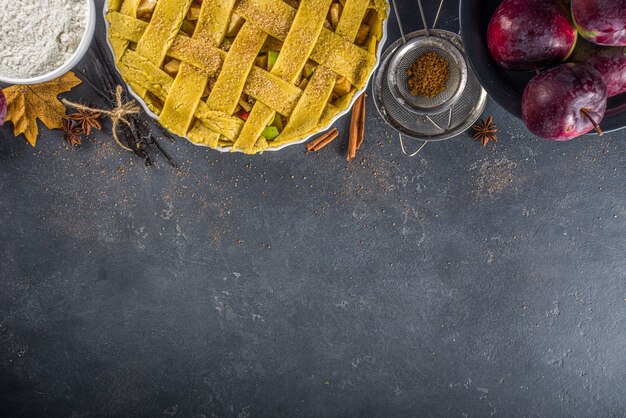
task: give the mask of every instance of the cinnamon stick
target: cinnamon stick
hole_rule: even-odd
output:
[[[339,136],[338,130],[335,128],[323,135],[317,138],[308,144],[306,146],[308,152],[316,152],[324,148],[333,141]]]
[[[365,121],[364,114],[364,105],[365,93],[357,99],[353,108],[350,129],[347,160],[350,161],[355,158],[359,142],[362,143],[364,134],[364,125]]]
[[[357,144],[357,150],[359,150],[362,145],[364,140],[365,130],[366,107],[366,102],[367,94],[364,93],[362,97],[362,105],[360,111],[360,115],[359,132]]]
[[[308,152],[316,152],[326,148],[326,146],[335,140],[339,136],[339,132],[336,128],[321,136],[314,141],[307,145],[306,148]]]

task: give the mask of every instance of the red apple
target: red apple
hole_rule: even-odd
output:
[[[626,92],[626,47],[614,47],[598,46],[585,41],[579,41],[578,44],[572,56],[572,60],[576,62],[586,63],[590,65],[600,72],[606,81],[608,89],[608,97],[612,97]]]
[[[598,125],[604,117],[607,105],[607,86],[601,74],[590,65],[575,63],[568,63],[544,71],[531,80],[524,92],[522,102],[522,117],[528,129],[536,135],[542,138],[557,141],[566,141],[587,133],[596,128],[599,134],[603,134]]]
[[[572,17],[581,35],[588,40],[596,44],[610,46],[626,46],[626,0],[571,0]]]
[[[487,37],[489,50],[494,60],[505,69],[527,71],[557,65],[565,61],[574,49],[576,42],[577,32],[569,17],[567,8],[561,0],[505,0],[499,5],[491,19],[488,29]]]

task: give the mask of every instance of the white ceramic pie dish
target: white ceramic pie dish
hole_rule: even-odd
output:
[[[23,85],[27,85],[43,83],[58,78],[68,72],[79,63],[88,51],[95,32],[97,12],[94,0],[85,0],[87,4],[87,19],[84,33],[78,47],[71,57],[61,66],[54,70],[46,74],[40,76],[29,78],[25,78],[5,77],[0,74],[0,82],[8,84]]]
[[[383,34],[378,46],[377,53],[377,61],[368,78],[365,87],[359,90],[354,96],[348,107],[333,118],[330,123],[318,132],[310,135],[300,140],[276,147],[270,147],[263,152],[271,152],[278,151],[284,148],[295,145],[304,143],[315,137],[320,133],[328,129],[338,120],[350,112],[355,102],[361,94],[367,90],[370,81],[377,69],[382,55],[383,49],[387,40],[388,32],[387,26],[389,18],[387,17],[383,23]],[[130,86],[126,83],[129,91],[150,117],[158,121],[159,117],[149,109],[142,99],[136,94]],[[106,18],[108,11],[108,1],[105,0],[103,10],[104,20],[106,28],[106,42],[113,57],[113,50],[108,38],[109,24]],[[233,152],[232,147],[219,147],[211,148],[221,152]],[[187,138],[186,139],[195,146],[210,148],[209,146],[194,143]],[[238,150],[234,152],[242,152]]]

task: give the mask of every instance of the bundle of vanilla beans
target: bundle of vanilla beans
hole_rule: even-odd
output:
[[[112,109],[119,105],[116,99],[116,91],[119,85],[123,90],[123,102],[134,101],[129,94],[126,84],[121,80],[100,41],[95,38],[89,52],[90,64],[82,70],[77,69],[73,70],[88,84],[108,106]],[[150,154],[150,150],[155,150],[167,159],[170,165],[177,169],[177,165],[170,156],[162,147],[152,132],[151,126],[157,126],[165,137],[173,141],[172,136],[159,125],[153,122],[145,113],[143,109],[137,114],[130,114],[124,117],[125,122],[118,125],[117,137],[121,146],[132,151],[138,157],[144,160],[147,166],[153,165],[154,161]],[[151,123],[146,122],[149,118]]]

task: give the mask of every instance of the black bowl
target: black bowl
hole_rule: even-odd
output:
[[[493,60],[487,48],[487,30],[491,16],[502,0],[460,0],[460,23],[463,42],[468,61],[483,86],[490,96],[502,107],[514,116],[521,119],[521,109],[522,95],[526,85],[534,75],[534,73],[512,72],[501,69]],[[613,131],[626,128],[626,93],[609,99],[607,113],[601,124],[602,129],[607,133]]]

